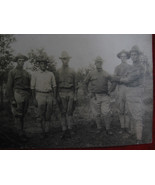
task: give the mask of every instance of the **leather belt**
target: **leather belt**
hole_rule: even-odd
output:
[[[41,93],[47,93],[45,94],[49,93],[52,93],[52,91],[44,92],[45,91],[40,91],[36,90],[36,92]]]

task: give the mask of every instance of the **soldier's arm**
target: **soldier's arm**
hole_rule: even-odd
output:
[[[90,81],[91,77],[91,74],[89,72],[83,82],[83,86],[85,94],[88,94],[88,85]]]
[[[11,101],[15,100],[14,95],[13,89],[14,85],[14,76],[13,71],[10,71],[8,75],[7,86],[7,95],[10,101]]]
[[[33,103],[37,108],[38,104],[36,98],[36,94],[35,90],[36,80],[35,74],[34,73],[31,77],[31,87],[32,93]]]
[[[56,97],[56,80],[54,74],[52,72],[52,79],[51,77],[52,84],[54,95],[55,99]]]
[[[120,82],[126,84],[133,82],[138,79],[142,77],[143,73],[144,73],[143,68],[140,68],[140,69],[133,71],[130,72],[127,76],[120,79]]]
[[[109,93],[113,92],[114,91],[116,87],[118,82],[112,80],[115,78],[116,80],[116,76],[118,79],[118,72],[119,68],[117,67],[116,66],[114,73],[114,77],[110,76],[112,77],[110,79],[112,84],[111,85],[110,90],[109,88]]]

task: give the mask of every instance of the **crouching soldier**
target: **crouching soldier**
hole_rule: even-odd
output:
[[[62,66],[58,71],[58,94],[57,98],[60,109],[61,115],[61,121],[62,129],[63,133],[62,138],[63,139],[70,137],[73,132],[72,129],[73,124],[72,123],[73,121],[72,116],[73,118],[74,107],[76,99],[76,82],[75,75],[76,77],[74,70],[69,67],[69,62],[71,58],[67,52],[65,51],[63,51],[60,57],[59,57],[62,62]]]
[[[23,55],[19,55],[15,58],[15,62],[17,62],[17,64],[16,68],[10,71],[8,76],[7,87],[7,93],[9,97],[11,104],[12,111],[15,119],[15,125],[18,130],[18,133],[22,136],[24,136],[23,138],[25,138],[24,128],[24,118],[28,109],[28,105],[30,97],[30,76],[28,72],[27,72],[23,69],[24,63],[27,59],[27,57]]]
[[[38,59],[40,70],[37,71],[32,75],[31,84],[32,93],[34,104],[37,108],[38,106],[39,122],[41,123],[41,127],[43,132],[43,136],[45,136],[45,133],[48,133],[50,128],[50,124],[52,111],[52,106],[54,99],[56,96],[56,85],[54,73],[47,71],[47,62],[49,62],[45,59]]]
[[[98,56],[95,60],[95,62],[96,70],[93,71],[89,73],[84,81],[84,83],[85,89],[90,96],[90,106],[93,116],[94,116],[97,127],[97,133],[101,131],[102,126],[101,125],[102,117],[104,118],[105,128],[106,128],[106,132],[108,135],[112,135],[113,134],[111,130],[110,131],[111,117],[110,102],[110,98],[108,90],[108,83],[111,79],[111,77],[107,72],[102,69],[103,60],[102,58]],[[89,93],[88,90],[88,84],[89,86]]]

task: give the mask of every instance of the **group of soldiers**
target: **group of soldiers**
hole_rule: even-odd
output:
[[[30,98],[33,98],[33,104],[37,107],[38,121],[42,129],[43,136],[45,136],[49,131],[53,106],[53,104],[58,104],[61,115],[62,139],[69,138],[73,133],[73,115],[75,108],[75,103],[77,100],[77,84],[75,71],[69,67],[69,63],[71,56],[64,50],[59,58],[62,62],[61,68],[57,70],[57,75],[47,69],[48,61],[42,58],[38,58],[37,62],[39,63],[39,70],[30,75],[24,68],[23,70],[24,63],[27,59],[27,57],[23,55],[19,55],[14,59],[17,63],[17,67],[9,72],[7,86],[7,93],[9,97],[13,114],[15,119],[15,124],[19,130],[20,135],[25,138],[24,125],[24,120],[28,107]],[[121,60],[121,64],[116,67],[115,70],[114,75],[110,75],[102,68],[103,60],[100,56],[96,57],[95,62],[96,70],[90,71],[83,82],[84,92],[90,97],[90,108],[96,124],[96,132],[100,133],[103,128],[103,121],[105,126],[106,132],[109,135],[113,135],[111,127],[111,121],[112,112],[110,106],[111,95],[115,93],[115,98],[119,113],[120,126],[120,130],[119,134],[126,132],[129,134],[135,134],[137,140],[137,144],[142,143],[143,122],[142,118],[143,114],[142,96],[144,88],[144,83],[145,69],[142,63],[142,53],[137,46],[133,46],[129,52],[124,50],[123,50],[116,56]],[[132,66],[128,64],[127,61],[130,57],[133,62]]]

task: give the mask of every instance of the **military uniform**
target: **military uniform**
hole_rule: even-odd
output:
[[[90,104],[91,110],[96,122],[98,130],[99,129],[101,129],[101,117],[103,116],[105,124],[106,129],[109,130],[110,128],[111,117],[110,102],[110,98],[108,90],[108,83],[111,79],[111,77],[106,71],[102,70],[99,72],[96,70],[89,73],[84,81],[84,84],[88,87],[90,95]]]
[[[126,94],[128,91],[128,87],[123,84],[119,83],[118,82],[116,88],[115,93],[115,97],[118,110],[119,117],[122,130],[123,129],[129,129],[129,122],[128,113],[128,109],[126,101]],[[125,62],[123,63],[122,63],[115,68],[114,75],[118,77],[125,77],[127,73],[131,66]]]
[[[74,70],[69,67],[64,67],[62,66],[58,71],[58,76],[57,80],[58,88],[58,93],[59,101],[58,101],[62,117],[61,123],[62,125],[62,130],[64,131],[72,128],[72,117],[74,110],[74,99],[76,88],[76,76]],[[68,120],[65,120],[66,119]]]
[[[126,100],[129,112],[135,122],[135,125],[133,125],[133,127],[135,126],[135,133],[136,131],[137,140],[141,140],[142,138],[142,134],[143,126],[142,122],[143,110],[143,106],[142,97],[144,90],[144,84],[143,86],[144,80],[144,69],[142,65],[140,64],[133,64],[127,74],[126,77],[122,77],[120,80],[120,83],[124,84],[127,88],[128,86],[128,90],[126,93]]]
[[[44,71],[39,70],[32,75],[31,84],[31,89],[34,90],[36,95],[35,95],[38,105],[38,111],[39,121],[41,122],[43,130],[43,132],[48,131],[49,131],[50,127],[50,123],[52,111],[53,104],[54,98],[54,90],[53,90],[56,86],[56,84],[55,77],[53,73],[46,70]]]
[[[20,118],[24,118],[28,108],[28,106],[30,95],[30,77],[29,73],[22,69],[19,69],[18,66],[17,67],[9,72],[7,86],[7,93],[11,102],[11,106],[12,110],[14,116]],[[19,127],[19,125],[15,125],[18,127]]]

